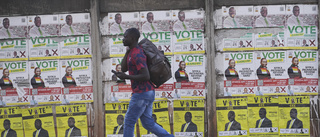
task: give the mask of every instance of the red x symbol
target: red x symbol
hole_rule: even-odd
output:
[[[253,42],[251,41],[246,41],[247,45],[248,48],[249,46],[252,47],[251,43]]]
[[[52,49],[53,53],[53,57],[55,55],[59,56],[58,55],[57,53],[58,49],[54,50],[55,49]]]
[[[281,91],[282,92],[286,92],[285,89],[287,87],[280,87]]]
[[[170,45],[166,46],[166,45],[163,46],[167,49],[164,50],[167,52],[171,52],[170,48],[169,50]]]
[[[171,94],[173,93],[171,92],[167,92],[167,96],[168,98],[172,98]]]
[[[197,50],[203,50],[202,45],[203,44],[196,44],[197,46]]]
[[[310,87],[312,88],[312,92],[316,92],[316,87]]]
[[[199,96],[203,96],[203,91],[202,90],[198,90]]]
[[[285,41],[283,40],[282,39],[282,44],[278,39],[279,44],[279,48],[280,46],[284,46],[283,42]]]
[[[86,94],[87,98],[88,99],[92,99],[91,96],[91,94]]]
[[[26,51],[20,51],[21,55],[21,57],[27,57],[25,55]]]
[[[255,88],[247,88],[250,90],[249,93],[254,93],[253,89]]]
[[[88,48],[83,48],[84,50],[84,54],[87,54],[85,53],[90,54],[88,50],[90,49]]]
[[[60,101],[59,97],[61,97],[59,95],[55,95],[55,100]]]
[[[23,96],[24,102],[28,102],[27,96]]]
[[[311,45],[315,46],[315,42],[314,44],[315,40],[309,40],[310,42],[310,46],[313,46]]]

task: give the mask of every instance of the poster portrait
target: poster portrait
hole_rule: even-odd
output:
[[[14,17],[0,17],[0,39],[20,38],[24,38],[28,37],[28,28],[27,24],[28,24],[26,16],[18,16]]]
[[[1,61],[17,61],[28,60],[28,44],[27,40],[23,39],[16,39],[18,40],[5,41],[0,43],[1,48],[0,49],[0,55]]]
[[[0,108],[0,123],[3,123],[3,126],[0,126],[0,129],[1,135],[5,135],[8,137],[17,137],[24,136],[22,118],[22,111],[20,107],[2,107],[4,108]]]
[[[222,22],[223,28],[251,28],[253,27],[252,23],[254,18],[253,10],[253,6],[234,6],[228,7],[222,6]]]
[[[61,35],[60,30],[60,26],[58,18],[58,15],[38,15],[36,16],[28,16],[28,31],[29,37],[35,38],[38,37],[57,36]]]
[[[254,27],[284,27],[285,25],[286,14],[285,5],[264,5],[262,6],[254,6]]]
[[[132,27],[139,29],[140,24],[139,26],[140,21],[139,12],[127,12],[123,13],[109,13],[108,16],[108,35],[123,35],[124,32],[129,28],[134,28]]]
[[[59,43],[60,50],[60,54],[62,59],[67,58],[87,58],[92,57],[91,48],[91,37],[88,35],[81,35],[83,36],[79,36],[66,39],[62,42]]]
[[[91,26],[90,21],[91,23],[90,17],[90,13],[76,13],[74,14],[59,14],[59,23],[61,26],[61,35],[64,36],[77,35],[81,35],[90,34],[91,32]]]

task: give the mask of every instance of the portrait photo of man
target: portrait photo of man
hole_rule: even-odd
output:
[[[269,19],[267,18],[268,12],[268,11],[267,7],[261,7],[260,12],[260,17],[259,15],[255,22],[255,26],[258,27],[268,27],[273,25],[269,23],[271,23]]]
[[[234,59],[230,59],[228,64],[230,65],[228,67],[225,71],[225,76],[227,80],[239,80],[239,76],[238,73],[235,68],[236,64]]]
[[[72,68],[71,66],[67,66],[65,70],[66,73],[65,74],[63,78],[62,77],[62,82],[65,88],[67,88],[76,87],[77,85],[75,80],[72,76]]]
[[[113,134],[123,134],[123,130],[124,116],[122,115],[118,115],[117,118],[117,122],[118,126],[114,127]]]
[[[266,117],[267,112],[265,108],[260,108],[259,113],[260,119],[256,121],[256,127],[254,128],[268,128],[272,127],[272,121]]]
[[[17,51],[14,51],[13,54],[13,58],[19,58]]]
[[[69,117],[68,121],[68,125],[69,127],[65,132],[65,137],[80,137],[81,135],[81,130],[75,126],[75,119],[73,117]]]
[[[53,56],[50,54],[50,52],[47,48],[45,52],[45,57]]]
[[[41,28],[41,18],[40,16],[36,16],[34,19],[34,25],[29,31],[29,33],[30,37],[34,37],[47,36],[45,31]]]
[[[83,55],[83,53],[82,53],[80,48],[77,48],[77,54],[75,55]]]
[[[66,25],[65,23],[61,29],[61,34],[64,35],[76,35],[78,34],[76,30],[72,25],[73,21],[73,19],[72,15],[67,15],[65,19],[66,23]]]
[[[48,131],[42,128],[42,121],[40,119],[36,119],[35,121],[35,125],[36,131],[33,132],[33,137],[49,137],[48,132]]]
[[[147,18],[147,22],[145,22],[142,26],[142,32],[148,33],[149,32],[157,32],[158,30],[156,24],[153,24],[154,18],[154,14],[152,12],[148,12],[147,15],[146,20]]]
[[[242,40],[239,42],[239,48],[245,48],[246,46],[246,44],[245,46]]]
[[[13,86],[13,84],[9,77],[10,73],[9,69],[5,68],[4,68],[2,73],[3,75],[0,80],[0,88],[3,90],[11,89],[15,88]]]
[[[297,109],[293,108],[290,110],[290,114],[291,120],[288,121],[287,124],[286,128],[288,129],[303,128],[303,122],[297,118]]]
[[[125,33],[123,32],[127,29],[121,24],[122,20],[122,15],[119,13],[115,14],[115,18],[114,16],[115,21],[110,27],[110,33],[113,34],[118,34]]]
[[[3,123],[4,131],[1,132],[1,137],[17,137],[17,134],[15,130],[11,129],[11,123],[9,119],[5,119]]]
[[[302,47],[309,47],[309,45],[308,45],[306,40],[304,38]]]
[[[287,71],[289,76],[289,78],[302,78],[301,69],[300,71],[298,64],[299,66],[299,59],[297,57],[293,57],[292,59],[292,63],[290,67],[289,67]]]
[[[228,114],[228,118],[229,122],[225,124],[225,131],[242,130],[241,129],[241,124],[235,120],[235,112],[233,111],[229,111]]]
[[[278,47],[278,44],[277,46],[275,40],[272,40],[271,43],[272,43],[271,47]]]
[[[176,31],[185,31],[189,30],[189,29],[186,23],[185,22],[185,12],[183,11],[179,11],[178,14],[178,19],[180,19],[176,21],[173,26],[173,30]]]
[[[13,38],[14,36],[14,35],[9,28],[10,26],[10,22],[9,18],[4,18],[2,22],[3,27],[0,29],[0,39],[7,38]]]
[[[192,114],[190,112],[186,112],[185,115],[185,119],[186,123],[184,123],[181,127],[181,131],[179,132],[197,132],[198,130],[197,131],[197,126],[196,124],[192,122]]]
[[[179,68],[175,73],[175,78],[177,82],[189,82],[189,78],[187,73],[185,69],[186,67],[186,63],[184,61],[180,61],[179,64]]]
[[[256,72],[258,79],[271,79],[270,73],[268,69],[267,68],[267,60],[266,58],[262,58],[260,61],[260,65],[258,69],[257,68]]]
[[[299,18],[300,12],[300,8],[299,6],[295,6],[292,8],[292,12],[293,14],[289,16],[289,18],[287,20],[287,25],[290,26],[303,26],[303,22],[301,18],[300,16]]]
[[[234,7],[230,7],[229,10],[229,16],[227,17],[223,20],[223,24],[224,28],[235,28],[239,27],[239,25],[237,19],[235,18],[236,14],[236,9]]]

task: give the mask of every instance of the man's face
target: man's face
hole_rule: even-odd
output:
[[[296,119],[297,115],[297,113],[293,110],[290,111],[290,116],[292,119]]]
[[[228,113],[228,119],[229,121],[233,121],[235,117],[232,113]]]
[[[14,56],[17,56],[17,52],[15,50],[13,53]]]
[[[10,25],[10,23],[9,18],[8,20],[7,18],[3,20],[3,24],[4,28],[8,29]]]
[[[246,88],[244,88],[244,93],[247,93],[248,91],[248,89]]]
[[[260,12],[261,14],[261,16],[266,17],[268,13],[267,8],[265,7],[263,7]]]
[[[71,26],[73,22],[71,14],[70,16],[69,14],[66,18],[66,23],[70,26]]]
[[[235,67],[235,61],[233,60],[231,60],[229,64],[230,67],[233,68]]]
[[[51,94],[50,99],[51,100],[55,99],[54,98]]]
[[[183,12],[179,12],[179,13],[178,17],[181,22],[183,22],[185,19],[185,13]]]
[[[162,92],[162,96],[165,96],[167,94],[164,92]]]
[[[83,94],[82,93],[81,99],[85,100],[83,99],[85,99],[85,95]]]
[[[3,125],[5,130],[8,130],[10,127],[10,122],[8,121],[4,121]]]
[[[275,40],[272,40],[272,45],[275,45]]]
[[[119,117],[118,115],[117,121],[118,125],[122,125],[124,121],[124,119],[122,115],[120,115]]]
[[[121,65],[117,65],[116,70],[117,72],[121,72]]]
[[[183,70],[187,67],[186,66],[185,62],[181,62],[179,67]]]
[[[293,12],[294,16],[297,16],[295,17],[299,16],[300,12],[300,8],[297,6],[296,5],[293,9]]]
[[[35,72],[36,76],[40,76],[41,74],[41,69],[39,68],[37,68]]]
[[[81,51],[79,47],[77,50],[77,53],[80,53]]]
[[[261,65],[262,67],[266,67],[267,65],[267,59],[262,59],[261,61]]]
[[[303,40],[303,45],[307,44],[306,43],[306,40]]]
[[[193,95],[197,95],[197,91],[195,89],[193,92]]]
[[[4,78],[5,77],[8,77],[9,75],[9,70],[7,68],[3,73]]]
[[[243,41],[240,41],[239,44],[242,45],[243,45]]]
[[[150,23],[152,23],[154,19],[153,13],[148,13],[147,16],[147,21]]]
[[[276,92],[279,92],[280,91],[279,87],[276,87]]]
[[[261,119],[266,117],[266,111],[262,109],[259,110],[259,115]]]
[[[299,62],[299,59],[298,58],[294,58],[294,60],[292,62],[293,65],[298,66]]]
[[[191,121],[191,115],[188,113],[185,114],[185,119],[186,123],[192,122]]]
[[[41,128],[42,124],[40,120],[36,120],[35,123],[35,128],[38,130]]]
[[[236,11],[233,7],[229,9],[229,16],[232,18],[234,18],[236,14]]]
[[[308,91],[310,91],[310,87],[308,85],[306,89]]]
[[[191,50],[194,49],[193,44],[190,44],[190,48]]]
[[[74,127],[75,121],[74,119],[70,118],[68,120],[68,125],[70,128]]]
[[[37,27],[40,27],[41,23],[41,18],[40,17],[36,17],[35,22],[34,22]]]
[[[115,22],[118,24],[120,24],[122,20],[122,18],[121,14],[117,14],[115,17]]]
[[[72,68],[70,67],[69,66],[66,70],[66,74],[69,75],[73,74],[72,73]]]
[[[123,41],[124,46],[129,46],[133,43],[133,39],[132,35],[129,34],[127,30],[124,34],[123,38],[122,42]]]
[[[49,50],[46,50],[46,55],[50,54],[49,53]]]

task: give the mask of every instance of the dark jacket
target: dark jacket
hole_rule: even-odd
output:
[[[239,80],[239,76],[237,71],[229,66],[225,71],[225,76],[227,80]],[[230,73],[231,69],[232,70],[236,73],[232,74]]]
[[[16,131],[12,129],[9,129],[9,130],[6,136],[5,135],[6,130],[2,131],[1,133],[1,137],[17,137]]]
[[[189,82],[188,74],[183,70],[179,68],[175,73],[175,77],[177,82]],[[180,74],[180,70],[181,71],[185,73],[185,76],[181,76]]]
[[[72,76],[68,76],[72,78],[72,80],[70,83],[67,79],[67,75],[66,75],[62,78],[62,82],[65,88],[74,87],[76,87],[77,86],[75,81],[73,77]]]
[[[81,136],[81,130],[78,128],[76,127],[75,126],[71,132],[70,137],[77,136]],[[68,137],[68,134],[70,129],[71,128],[67,129],[65,133],[65,137]]]
[[[119,134],[123,134],[123,129],[124,125],[122,125],[118,133]],[[115,128],[114,126],[113,134],[118,134],[116,132],[118,127],[117,125]]]
[[[236,130],[241,130],[241,125],[242,124],[238,123],[235,119],[230,127],[229,131]],[[229,122],[225,124],[225,131],[228,131],[228,127],[230,122]]]
[[[260,66],[256,71],[256,72],[258,79],[271,79],[270,73],[268,69],[266,67],[265,69],[267,73],[265,74],[263,74],[261,69],[265,67]]]
[[[41,79],[41,83],[36,83],[35,77],[36,77],[38,76],[33,76],[31,80],[31,84],[33,88],[45,88],[45,86],[44,81],[40,78],[42,77],[38,77]]]
[[[260,128],[262,128],[268,127],[272,127],[272,121],[267,118],[265,118],[261,124]],[[259,127],[260,120],[263,120],[261,119],[260,119],[256,121],[256,128],[259,128],[258,125]]]
[[[192,122],[191,121],[187,128],[185,132],[197,132],[197,125]],[[186,123],[182,125],[181,127],[181,131],[182,133],[184,129],[186,124],[188,123]]]
[[[42,128],[41,127],[40,133],[39,131],[38,137],[49,137],[48,132],[48,131]],[[37,130],[33,132],[33,137],[36,137]]]
[[[302,78],[301,71],[298,67],[298,66],[291,65],[288,69],[288,72],[289,78]],[[297,69],[298,71],[299,72],[295,73],[294,74],[293,67]]]
[[[303,124],[302,121],[297,118],[296,118],[294,122],[291,127],[292,128],[303,128]],[[291,128],[289,127],[292,120],[289,120],[287,123],[287,124],[286,128],[289,129]]]

